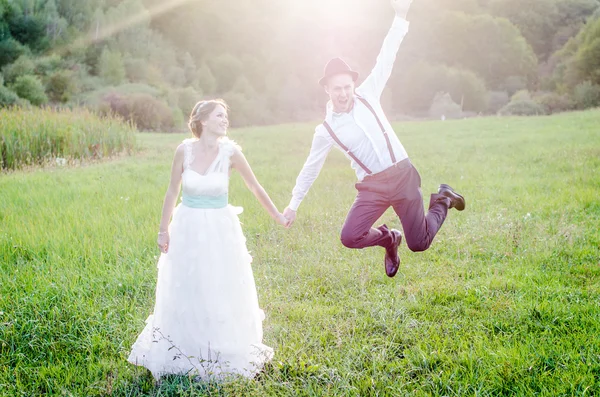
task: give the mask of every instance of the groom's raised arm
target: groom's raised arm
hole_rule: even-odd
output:
[[[297,178],[295,187],[292,192],[292,198],[288,207],[288,208],[296,212],[301,202],[318,176],[322,168],[328,154],[332,147],[332,143],[324,136],[320,130],[322,126],[318,126],[313,137],[310,153],[300,173]]]
[[[396,0],[392,2],[396,12],[392,25],[386,36],[374,67],[369,75],[357,89],[358,93],[366,96],[370,95],[379,99],[391,75],[396,58],[400,45],[408,31],[409,22],[405,19],[411,0]]]

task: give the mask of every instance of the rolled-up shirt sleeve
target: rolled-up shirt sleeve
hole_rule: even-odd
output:
[[[289,205],[289,208],[296,211],[312,185],[318,176],[323,166],[328,154],[333,146],[331,141],[319,131],[320,126],[316,128],[309,155],[301,171],[296,180],[296,184],[292,192],[292,198]]]

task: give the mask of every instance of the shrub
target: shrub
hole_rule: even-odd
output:
[[[575,105],[574,101],[567,95],[563,95],[553,92],[547,92],[539,95],[534,98],[534,101],[544,107],[549,114],[568,111],[573,109]]]
[[[511,96],[511,101],[517,101],[532,100],[531,95],[528,90],[520,90],[516,92]]]
[[[53,73],[49,77],[46,84],[46,92],[51,100],[55,102],[66,102],[70,100],[73,95],[77,92],[77,83],[72,72],[67,70],[62,70]]]
[[[116,92],[112,92],[103,98],[103,102],[99,108],[100,113],[105,114],[109,113],[120,116],[124,120],[130,121],[142,130],[157,130],[170,129],[174,126],[173,113],[166,103],[147,94],[140,94],[124,95]]]
[[[2,68],[2,72],[7,83],[11,83],[15,82],[18,77],[26,75],[33,75],[35,70],[35,65],[33,61],[26,55],[22,55],[13,63]]]
[[[440,119],[454,119],[462,117],[462,113],[460,105],[454,102],[448,93],[437,93],[430,107],[429,112],[429,116],[433,118]]]
[[[543,106],[530,99],[518,99],[513,101],[512,101],[500,110],[499,114],[503,116],[517,115],[520,116],[526,116],[543,115],[547,113]]]
[[[577,85],[574,89],[573,97],[577,108],[584,109],[600,106],[600,86],[592,83],[590,81],[586,81]]]
[[[84,87],[95,85],[97,85],[95,90],[89,90],[79,99],[88,106],[92,108],[96,108],[104,102],[105,97],[109,96],[115,93],[122,97],[126,97],[135,94],[147,94],[158,98],[161,94],[160,90],[151,86],[139,83],[128,83],[113,87],[106,87],[102,86],[102,81],[92,77],[88,77],[83,81]]]
[[[131,110],[131,116],[130,120],[141,130],[158,130],[171,129],[174,125],[173,115],[171,110],[165,102],[146,94],[135,94],[128,98],[129,106]]]
[[[63,66],[63,62],[59,56],[55,54],[51,55],[40,58],[35,61],[35,72],[40,75],[48,75],[58,70],[62,69]]]
[[[3,107],[10,106],[18,104],[19,100],[19,96],[8,88],[2,85],[0,85],[0,107]]]
[[[14,83],[10,88],[21,98],[26,99],[32,104],[38,106],[44,104],[48,102],[48,98],[45,93],[44,88],[42,83],[37,77],[29,75],[18,77]]]

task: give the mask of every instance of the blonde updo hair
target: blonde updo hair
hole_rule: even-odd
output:
[[[223,106],[228,112],[229,108],[224,99],[212,99],[198,102],[194,107],[190,115],[188,125],[189,129],[196,138],[200,138],[202,131],[203,125],[202,127],[201,121],[205,120],[214,110],[218,105]]]

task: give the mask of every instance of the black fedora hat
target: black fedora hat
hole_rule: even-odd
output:
[[[324,71],[324,76],[319,80],[319,84],[322,86],[326,85],[329,78],[335,75],[340,74],[349,74],[353,79],[355,83],[359,76],[358,72],[354,71],[340,58],[332,58],[326,65]]]

